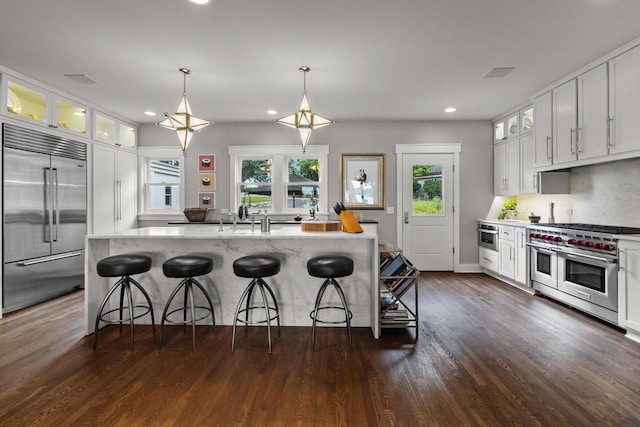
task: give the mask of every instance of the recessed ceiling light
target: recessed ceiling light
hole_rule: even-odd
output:
[[[210,1],[212,0],[188,0],[192,3],[199,5],[206,5],[212,2]]]
[[[454,107],[449,107],[444,110],[447,113],[452,113],[458,110]]]
[[[276,110],[270,109],[271,110],[267,110],[267,114],[272,115],[276,115],[278,112]]]
[[[145,111],[144,114],[148,116],[156,116],[156,113],[152,111]]]

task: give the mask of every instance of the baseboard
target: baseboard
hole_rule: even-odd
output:
[[[479,264],[459,264],[455,270],[453,271],[456,273],[481,273],[482,271]]]

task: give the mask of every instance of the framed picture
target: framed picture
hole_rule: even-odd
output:
[[[215,173],[198,173],[198,190],[202,192],[203,191],[215,191]]]
[[[198,195],[199,203],[199,207],[202,208],[211,209],[215,209],[215,193],[213,192],[199,192]]]
[[[199,155],[198,168],[199,172],[214,172],[215,170],[215,155]]]
[[[349,209],[362,209],[381,210],[385,208],[385,197],[384,154],[340,154],[341,202]]]

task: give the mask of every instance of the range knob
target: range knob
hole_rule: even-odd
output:
[[[553,238],[554,242],[562,242],[562,238],[558,236],[557,235],[554,239]]]
[[[577,240],[575,243],[576,246],[583,246],[584,242],[581,240]]]
[[[535,236],[535,233],[530,233],[529,236],[531,238],[535,238],[536,234]]]
[[[538,233],[536,233],[535,236],[535,238],[539,238],[538,239],[542,238],[542,235]]]
[[[591,247],[593,246],[592,242],[586,241],[583,244],[584,247]]]
[[[603,250],[610,251],[614,250],[614,246],[609,244],[603,244],[602,247]]]
[[[575,242],[575,239],[568,239],[566,242],[566,243],[571,245],[575,244],[576,240]]]
[[[596,243],[593,245],[594,249],[602,249],[602,244],[600,243]]]

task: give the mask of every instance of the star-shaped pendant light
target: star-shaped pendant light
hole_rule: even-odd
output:
[[[194,132],[198,131],[213,123],[213,122],[195,117],[192,113],[186,94],[186,76],[192,72],[186,68],[180,68],[179,71],[183,73],[183,95],[180,101],[175,114],[170,115],[165,112],[165,119],[155,125],[176,131],[177,137],[184,156],[186,156],[187,149]]]
[[[334,121],[312,113],[307,97],[306,82],[306,75],[311,69],[307,66],[302,66],[298,69],[304,73],[304,91],[302,100],[298,111],[295,113],[285,117],[275,120],[276,122],[298,130],[303,151],[304,154],[313,130],[333,124]]]

